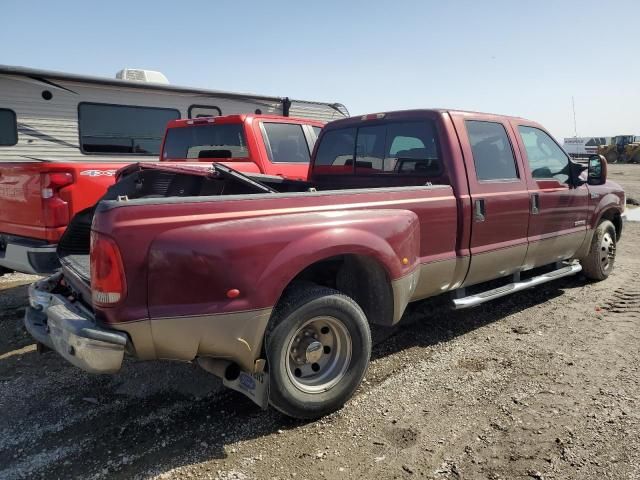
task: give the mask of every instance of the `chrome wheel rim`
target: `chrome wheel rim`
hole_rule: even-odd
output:
[[[352,354],[352,342],[350,334],[342,322],[335,317],[327,316],[319,316],[306,321],[289,339],[285,353],[286,370],[290,380],[296,388],[306,393],[318,393],[326,391],[335,386],[345,375],[348,369]]]
[[[615,243],[611,234],[607,231],[603,236],[601,241],[600,250],[600,260],[603,271],[606,271],[610,269],[613,263],[615,256]]]

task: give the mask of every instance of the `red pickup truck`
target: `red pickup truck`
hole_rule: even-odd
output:
[[[110,162],[13,162],[0,165],[0,274],[13,270],[29,273],[50,273],[60,267],[55,251],[56,245],[71,219],[77,213],[96,203],[114,181],[116,170],[127,164]],[[163,142],[160,158],[164,161],[217,161],[233,166],[235,170],[300,179],[306,178],[310,153],[323,123],[314,120],[270,115],[241,114],[228,116],[173,120],[168,125]]]
[[[160,153],[160,161],[181,162],[220,162],[242,172],[281,176],[287,178],[304,180],[308,175],[310,155],[323,123],[307,119],[267,115],[242,114],[220,117],[208,117],[193,119],[182,119],[169,121]]]
[[[625,197],[620,186],[606,179],[606,159],[594,156],[587,167],[573,162],[541,125],[521,118],[445,110],[417,110],[369,115],[332,122],[323,129],[313,153],[308,182],[266,179],[262,182],[217,164],[209,171],[186,166],[132,165],[120,172],[120,179],[97,206],[77,215],[59,245],[62,272],[32,285],[25,323],[34,338],[89,372],[106,373],[119,370],[125,352],[142,359],[194,360],[263,407],[270,404],[289,416],[311,418],[336,410],[352,396],[366,372],[371,349],[370,324],[394,325],[410,302],[448,293],[454,308],[466,308],[582,271],[589,279],[603,280],[611,273],[623,225]]]

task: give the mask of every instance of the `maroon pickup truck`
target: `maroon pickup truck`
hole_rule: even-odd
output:
[[[269,403],[289,416],[311,418],[336,410],[352,396],[366,372],[371,350],[370,324],[394,325],[410,302],[449,293],[453,308],[466,308],[582,271],[589,279],[602,280],[611,273],[623,223],[625,196],[620,186],[606,179],[606,160],[593,156],[588,167],[575,163],[539,124],[520,118],[447,110],[417,110],[369,115],[332,122],[321,133],[313,152],[308,181],[251,177],[215,163],[209,171],[183,166],[133,164],[119,172],[119,179],[97,206],[77,214],[58,246],[62,272],[32,285],[25,323],[34,338],[83,370],[99,373],[117,372],[126,353],[141,359],[173,359],[196,362],[265,408]]]

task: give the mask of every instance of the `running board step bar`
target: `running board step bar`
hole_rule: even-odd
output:
[[[466,297],[458,298],[453,300],[453,305],[454,309],[462,309],[471,307],[517,292],[554,280],[579,273],[582,269],[581,264],[572,264],[551,272],[524,280],[511,283],[504,286]]]

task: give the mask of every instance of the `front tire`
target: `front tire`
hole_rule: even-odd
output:
[[[371,352],[371,336],[368,321],[363,311],[354,300],[338,291],[331,289],[307,284],[284,295],[271,320],[266,340],[266,353],[270,378],[269,401],[276,409],[289,416],[304,419],[317,418],[340,409],[351,397],[361,382],[367,369]]]
[[[581,260],[584,275],[588,278],[593,280],[600,281],[606,279],[613,270],[615,258],[617,237],[615,227],[611,221],[607,220],[602,220],[594,233],[589,251],[586,257]]]
[[[617,163],[619,158],[618,157],[618,153],[615,151],[609,151],[605,156],[607,163],[614,164],[612,163]]]

